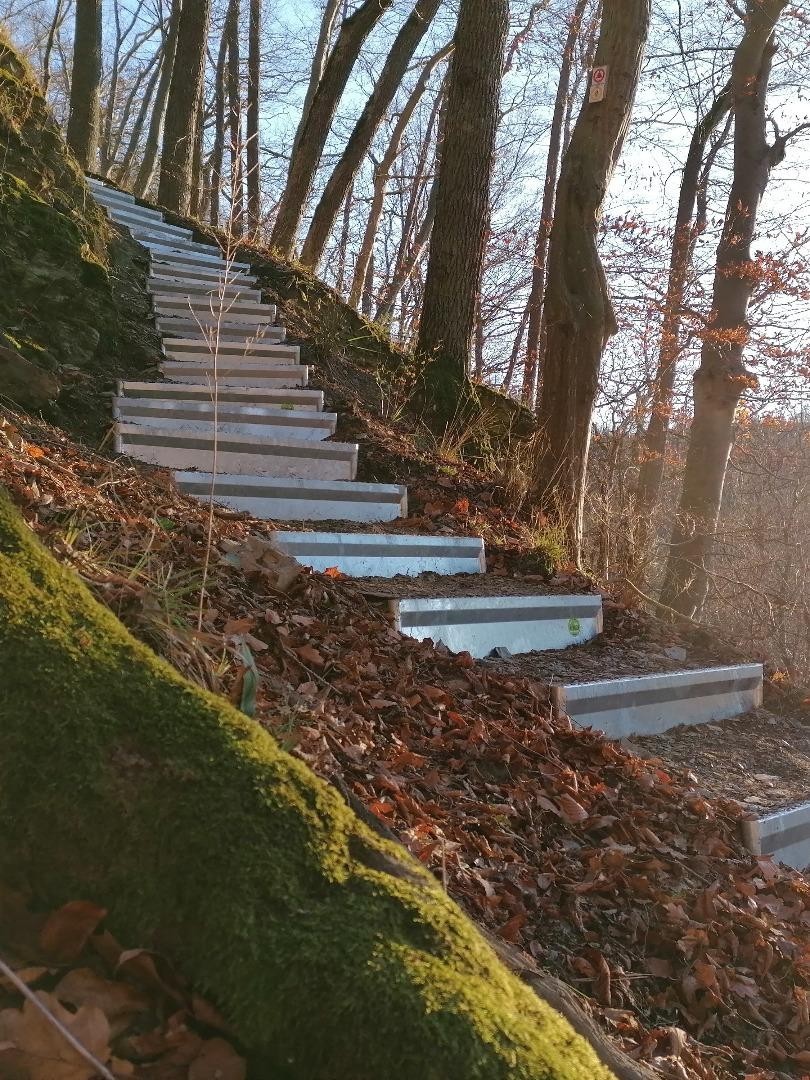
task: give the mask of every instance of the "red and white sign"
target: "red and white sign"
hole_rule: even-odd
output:
[[[609,66],[599,66],[592,69],[589,99],[590,103],[600,102],[605,99],[609,70]]]

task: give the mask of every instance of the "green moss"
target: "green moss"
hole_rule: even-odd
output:
[[[68,152],[32,74],[0,32],[0,138],[4,150],[0,159],[0,330],[17,344],[26,358],[54,372],[63,367],[91,368],[115,336],[116,314],[107,272],[108,226],[104,215],[90,197],[80,170]]]
[[[279,748],[268,734],[225,702],[193,687],[142,645],[38,544],[4,494],[0,494],[0,879],[27,886],[47,905],[82,895],[110,907],[114,930],[127,942],[154,943],[223,1008],[263,1077],[284,1075],[302,1080],[490,1080],[530,1078],[608,1080],[590,1048],[560,1018],[503,968],[466,919],[422,868],[355,818],[337,793]]]

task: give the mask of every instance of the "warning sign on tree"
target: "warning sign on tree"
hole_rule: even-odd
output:
[[[589,98],[590,103],[600,102],[605,99],[608,80],[609,66],[600,66],[593,68],[591,76],[591,84]]]

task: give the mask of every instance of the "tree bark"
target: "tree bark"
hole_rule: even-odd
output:
[[[286,183],[271,236],[271,244],[288,257],[293,254],[298,230],[335,112],[365,40],[394,0],[365,0],[358,9],[344,21],[313,97],[311,105],[304,117],[290,163]]]
[[[744,35],[735,53],[731,77],[734,119],[734,169],[723,232],[718,246],[711,319],[705,333],[699,367],[694,377],[694,412],[678,513],[675,520],[661,599],[664,604],[691,618],[700,617],[708,589],[708,572],[719,520],[727,465],[734,438],[734,416],[743,393],[754,381],[745,366],[744,353],[749,334],[748,308],[757,277],[751,250],[758,212],[773,166],[784,158],[786,139],[779,136],[772,146],[767,141],[767,95],[775,43],[775,28],[788,0],[747,0]]]
[[[729,83],[721,92],[694,130],[684,167],[674,228],[669,274],[665,299],[657,367],[649,418],[642,447],[642,456],[636,493],[636,504],[642,531],[640,546],[644,548],[650,516],[657,502],[664,470],[666,447],[678,358],[680,354],[680,333],[686,287],[695,247],[701,228],[695,217],[700,189],[709,179],[703,167],[708,141],[732,107],[732,91]]]
[[[540,221],[535,247],[531,289],[528,304],[528,325],[525,362],[521,397],[524,404],[534,409],[536,395],[547,256],[552,224],[567,102],[569,97],[574,54],[588,0],[577,0],[570,22],[562,57],[549,136],[549,146]]]
[[[342,155],[327,183],[315,211],[302,251],[301,259],[304,265],[317,269],[334,222],[377,131],[401,84],[410,63],[443,0],[418,0],[396,38],[373,90],[347,142]]]
[[[224,160],[226,115],[226,81],[228,49],[228,21],[230,13],[229,3],[220,43],[215,72],[214,103],[214,138],[211,156],[211,172],[212,178],[209,219],[212,226],[218,227],[220,223]]]
[[[345,11],[345,0],[327,0],[320,26],[318,39],[310,71],[308,84],[291,152],[291,160],[294,158],[316,93],[324,74],[327,60],[331,47],[334,29],[343,3]]]
[[[76,11],[69,116],[67,128],[67,142],[82,169],[89,170],[95,166],[98,150],[100,123],[100,94],[102,38],[102,0],[76,0]]]
[[[133,83],[128,95],[122,118],[122,122],[118,129],[110,155],[110,161],[114,164],[123,143],[123,137],[136,100],[140,102],[122,161],[115,169],[115,175],[119,184],[125,182],[121,179],[127,176],[139,147],[143,131],[153,100],[159,79],[163,48],[162,43],[146,66]],[[143,88],[143,81],[146,77],[147,83]]]
[[[474,329],[475,311],[480,287],[489,214],[489,197],[499,111],[504,51],[509,22],[509,0],[462,0],[450,74],[445,134],[437,178],[436,213],[427,268],[417,350],[429,360],[423,375],[425,396],[438,423],[448,422],[457,411],[468,384],[468,366]]]
[[[369,267],[373,257],[374,243],[384,205],[386,189],[394,163],[399,155],[404,134],[428,85],[430,78],[438,64],[453,52],[452,42],[440,50],[426,63],[415,86],[395,124],[386,151],[375,169],[372,202],[357,261],[351,291],[348,302],[356,308],[365,292]]]
[[[617,328],[604,270],[597,249],[597,235],[603,202],[629,126],[650,20],[650,0],[605,0],[595,64],[610,66],[605,101],[584,102],[562,165],[549,248],[545,312],[547,331],[542,390],[537,418],[545,437],[538,464],[536,495],[547,513],[558,520],[568,533],[572,556],[579,562],[581,551],[585,485],[593,409],[597,393],[600,362],[606,344]]]
[[[171,80],[165,121],[158,198],[162,205],[178,213],[186,213],[190,202],[194,148],[195,116],[203,81],[211,0],[188,1],[182,5],[179,21],[176,55]]]
[[[228,46],[227,87],[228,99],[228,122],[230,149],[230,201],[229,230],[234,236],[242,235],[244,224],[244,190],[242,122],[239,31],[240,7],[239,0],[230,0],[226,34]]]
[[[249,20],[248,65],[246,123],[246,151],[248,218],[248,228],[251,234],[255,236],[259,229],[261,217],[260,137],[261,57],[261,34],[262,0],[250,0]]]
[[[226,701],[193,686],[130,634],[90,593],[75,574],[54,562],[0,490],[0,874],[12,888],[24,883],[47,908],[82,896],[109,909],[110,930],[124,941],[151,942],[201,991],[212,996],[250,1060],[252,1075],[304,1080],[380,1080],[466,1080],[471,1076],[610,1080],[611,1073],[563,1017],[515,977],[422,865],[355,815],[338,792],[281,749],[268,733]]]
[[[160,144],[161,132],[164,122],[175,60],[182,0],[173,0],[163,51],[160,75],[142,159],[133,187],[134,194],[144,198],[152,183]]]

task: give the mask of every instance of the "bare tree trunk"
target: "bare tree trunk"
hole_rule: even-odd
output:
[[[692,618],[700,616],[708,588],[708,569],[720,514],[727,465],[733,442],[735,413],[744,390],[754,382],[743,361],[749,331],[748,308],[756,280],[751,250],[759,206],[773,168],[785,156],[786,136],[778,137],[772,146],[767,141],[767,94],[775,43],[775,28],[788,0],[747,0],[744,33],[733,60],[732,79],[734,122],[734,170],[723,232],[718,246],[711,321],[705,333],[700,365],[694,377],[694,413],[678,514],[675,521],[662,595],[663,603]]]
[[[342,155],[327,183],[315,211],[302,251],[302,263],[316,270],[340,208],[378,129],[400,86],[412,59],[443,0],[417,0],[411,13],[403,25],[392,46],[376,84],[347,142]]]
[[[300,130],[298,140],[291,159],[285,186],[271,238],[271,244],[288,256],[292,255],[298,230],[336,109],[364,42],[394,0],[365,0],[358,9],[344,21]]]
[[[176,56],[170,88],[165,122],[158,197],[161,204],[178,213],[184,213],[188,208],[191,192],[191,177],[194,149],[195,117],[203,80],[211,0],[188,1],[182,5],[179,23]]]
[[[376,321],[385,321],[390,318],[393,309],[405,286],[411,278],[430,240],[436,217],[438,189],[438,177],[433,182],[422,221],[412,242],[397,261],[394,274],[385,291],[378,307],[375,317]]]
[[[138,147],[155,92],[160,71],[162,48],[161,44],[147,65],[134,80],[127,97],[121,120],[110,151],[110,163],[114,165],[122,145],[125,132],[136,101],[140,102],[128,141],[124,157],[115,171],[120,183],[121,176],[128,172]],[[143,86],[143,79],[147,79],[146,86]]]
[[[352,182],[346,196],[343,209],[343,217],[341,234],[338,245],[338,261],[336,273],[336,291],[343,296],[344,291],[348,258],[347,258],[351,227],[351,216],[353,205],[354,182]]]
[[[244,224],[244,180],[242,164],[243,141],[242,136],[242,123],[239,34],[240,5],[238,0],[230,0],[226,33],[228,45],[227,88],[228,98],[228,121],[230,148],[230,192],[231,210],[229,220],[230,231],[237,236],[242,235]]]
[[[69,116],[67,130],[67,142],[79,164],[85,171],[95,166],[98,149],[100,118],[100,91],[102,36],[102,0],[76,0],[76,11]]]
[[[545,311],[547,334],[542,389],[538,418],[545,440],[538,465],[536,493],[544,508],[566,527],[575,559],[580,559],[586,471],[601,358],[606,344],[616,329],[610,294],[597,247],[597,234],[603,202],[629,126],[650,20],[650,0],[605,0],[595,64],[610,67],[604,100],[584,102],[562,165],[549,249]]]
[[[51,78],[50,61],[57,35],[67,12],[67,5],[66,0],[57,0],[44,48],[42,66],[42,80],[43,94],[47,94]]]
[[[680,333],[686,287],[696,242],[704,225],[694,219],[700,192],[708,181],[708,169],[702,168],[708,141],[724,117],[729,114],[733,103],[731,87],[729,83],[717,97],[705,116],[696,126],[685,162],[674,229],[668,283],[664,306],[658,361],[649,419],[642,447],[642,456],[636,492],[636,501],[641,531],[639,544],[643,549],[648,534],[649,518],[658,500],[664,469],[666,447],[678,358],[680,354]],[[720,140],[711,155],[712,162],[721,144]]]
[[[327,60],[330,50],[335,27],[342,4],[346,10],[344,0],[327,0],[320,26],[319,35],[312,64],[306,93],[298,126],[294,137],[290,160],[294,159],[316,93],[324,74]]]
[[[349,303],[356,308],[364,292],[369,266],[373,258],[374,243],[383,209],[386,189],[393,165],[398,156],[405,131],[426,89],[432,74],[439,63],[452,53],[453,47],[452,43],[440,50],[426,63],[409,98],[396,122],[386,151],[375,170],[372,203],[356,265]]]
[[[136,195],[143,197],[149,189],[153,180],[167,104],[174,66],[182,0],[173,0],[165,39],[159,80],[143,155],[133,188]]]
[[[509,0],[462,0],[455,40],[456,47],[451,68],[445,135],[437,179],[436,214],[427,269],[417,351],[430,359],[424,374],[424,392],[438,422],[448,422],[457,410],[468,383],[467,367],[471,352],[476,306],[481,282],[489,208],[489,198],[498,118],[504,51],[509,22]]]
[[[525,333],[526,333],[529,315],[528,304],[524,309],[514,340],[507,369],[500,388],[502,393],[509,394],[518,358],[520,353]]]
[[[205,107],[204,94],[204,87],[201,83],[195,116],[194,142],[192,166],[192,177],[189,207],[189,214],[193,217],[201,217],[204,207],[203,150],[204,118]]]
[[[528,326],[525,363],[521,398],[525,405],[533,409],[535,404],[547,256],[552,224],[566,109],[569,96],[574,54],[588,0],[578,0],[571,19],[563,52],[550,130],[548,154],[540,221],[535,247],[531,290],[528,303]]]
[[[262,0],[250,0],[246,126],[247,199],[248,203],[248,229],[253,236],[258,232],[261,216],[260,137],[261,56],[260,52],[262,5]]]
[[[216,228],[220,222],[220,206],[222,194],[225,141],[225,126],[226,122],[225,107],[226,79],[228,47],[228,21],[230,14],[230,4],[229,6],[220,42],[215,72],[214,103],[214,139],[211,156],[211,172],[212,178],[209,221]]]

